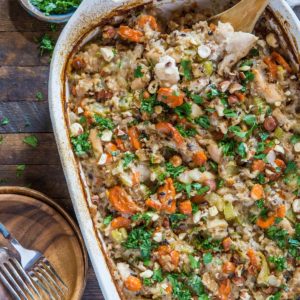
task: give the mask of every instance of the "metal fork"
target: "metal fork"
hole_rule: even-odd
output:
[[[9,269],[0,267],[0,278],[6,287],[11,291],[14,289],[15,293],[11,293],[17,300],[22,299],[28,300],[27,295],[33,300],[38,299],[44,300],[45,298],[41,296],[39,290],[43,292],[47,295],[48,299],[55,300],[65,299],[68,290],[66,285],[47,259],[40,252],[24,248],[9,232],[4,225],[0,222],[0,231],[6,240],[7,239],[17,252],[19,256],[10,260],[15,264],[16,269],[11,268],[11,272],[10,274]],[[38,298],[34,298],[33,294],[30,290],[31,289]],[[7,282],[9,285],[8,278],[11,284],[8,288]],[[10,278],[13,273],[15,278]],[[20,272],[19,277],[17,270]]]

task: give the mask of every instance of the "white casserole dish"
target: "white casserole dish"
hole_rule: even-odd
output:
[[[89,210],[89,204],[91,201],[88,189],[85,183],[84,176],[73,153],[69,138],[65,99],[67,98],[65,84],[65,66],[69,56],[75,47],[87,41],[92,34],[86,34],[91,31],[101,20],[115,9],[132,7],[140,4],[150,2],[145,0],[136,1],[132,1],[84,0],[81,5],[65,27],[56,45],[51,65],[49,85],[49,102],[51,118],[58,148],[69,190],[80,227],[97,277],[105,299],[110,300],[116,300],[122,298],[117,289],[112,275],[110,271],[109,262],[105,254],[105,246],[101,237],[94,227]],[[285,29],[292,44],[294,44],[295,52],[300,46],[300,23],[296,15],[286,1],[282,0],[270,0],[270,7],[279,19],[281,24]],[[181,0],[172,2],[167,0],[163,0],[153,4],[167,12],[170,8],[182,6],[186,1]],[[212,5],[216,1],[202,0],[195,1],[206,7]],[[291,0],[289,4],[293,5],[300,4],[300,1]]]

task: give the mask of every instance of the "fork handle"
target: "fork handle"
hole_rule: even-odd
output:
[[[11,234],[10,233],[5,226],[1,223],[0,224],[0,231],[1,233],[5,239],[9,239],[11,238]]]

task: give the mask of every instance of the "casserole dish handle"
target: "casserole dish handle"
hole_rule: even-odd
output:
[[[300,0],[286,0],[286,2],[292,7],[296,7],[294,6],[300,5]]]

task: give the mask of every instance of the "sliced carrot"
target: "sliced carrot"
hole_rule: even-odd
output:
[[[263,172],[265,169],[265,165],[266,165],[264,161],[262,160],[254,160],[252,164],[252,170],[255,171]]]
[[[174,266],[175,267],[177,267],[179,263],[179,260],[180,256],[178,251],[174,250],[168,245],[162,245],[160,246],[159,246],[157,251],[158,251],[159,256],[158,257],[158,261],[162,267],[165,265],[165,256],[170,256],[171,262]]]
[[[273,216],[271,216],[266,219],[258,218],[256,223],[259,227],[264,229],[268,228],[274,224],[275,222],[275,217]]]
[[[160,122],[156,124],[156,130],[160,132],[161,133],[168,135],[173,138],[178,146],[180,146],[184,143],[184,139],[180,134],[176,128],[170,123],[166,122]]]
[[[188,215],[192,214],[192,205],[190,200],[188,200],[181,202],[179,205],[179,211],[183,214]]]
[[[207,160],[207,157],[204,151],[199,151],[195,153],[194,153],[192,157],[194,163],[198,166],[203,166]]]
[[[132,181],[133,185],[138,185],[140,182],[140,173],[138,172],[133,172],[132,175]]]
[[[292,72],[292,69],[283,56],[279,54],[280,53],[274,51],[272,54],[271,53],[273,59],[285,69],[290,73]]]
[[[276,216],[280,218],[284,218],[286,214],[286,209],[285,205],[280,205],[276,210]]]
[[[162,206],[160,202],[153,200],[149,198],[149,199],[146,200],[145,203],[146,206],[152,208],[156,210],[161,210]]]
[[[149,15],[141,15],[138,19],[137,23],[139,27],[143,27],[147,24],[149,24],[152,29],[157,31],[158,29],[158,25],[156,20],[153,16]]]
[[[159,188],[157,192],[159,201],[160,201],[162,205],[162,209],[166,212],[171,214],[176,212],[176,202],[175,197],[176,193],[175,188],[173,184],[173,180],[171,178],[167,178],[164,185],[160,187]]]
[[[105,145],[105,149],[108,153],[112,154],[111,153],[116,151],[118,150],[117,146],[113,143],[109,142],[109,143]]]
[[[247,251],[247,255],[249,258],[251,265],[252,265],[257,268],[258,267],[258,263],[257,256],[254,250],[252,248]]]
[[[171,294],[173,289],[172,290],[172,286],[170,285],[169,285],[165,288],[165,292],[168,294]]]
[[[270,72],[271,79],[274,80],[277,78],[277,73],[278,69],[276,64],[273,60],[272,57],[265,57],[263,61],[267,65]]]
[[[133,29],[127,26],[121,25],[118,31],[118,33],[123,39],[138,43],[141,42],[144,36],[144,35],[141,31]]]
[[[212,29],[210,30],[214,32],[217,28],[217,27],[214,23],[210,23],[209,26],[209,28]]]
[[[218,291],[219,293],[220,300],[228,300],[228,298],[231,292],[231,286],[230,281],[231,280],[227,279],[226,280],[222,282],[220,286]]]
[[[138,278],[134,276],[130,275],[125,281],[124,283],[126,288],[131,291],[136,292],[141,290],[142,286],[141,280]]]
[[[234,95],[238,98],[240,102],[244,102],[245,98],[246,98],[244,94],[239,92],[235,92],[235,94]]]
[[[254,200],[258,200],[263,198],[265,194],[264,195],[264,191],[262,185],[258,184],[256,184],[252,187],[251,192],[251,196]]]
[[[226,274],[231,274],[235,272],[236,268],[235,264],[231,262],[225,262],[222,267],[222,271]]]
[[[276,159],[274,160],[275,164],[281,169],[282,172],[286,167],[286,165],[284,161],[280,159]]]
[[[138,130],[135,126],[128,128],[128,134],[130,138],[130,143],[131,141],[132,147],[136,150],[137,150],[141,149],[141,145],[139,139],[139,134]]]
[[[124,217],[120,216],[115,218],[111,221],[111,225],[112,229],[125,228],[129,228],[131,223],[132,222],[128,219]]]
[[[126,149],[122,139],[120,138],[116,138],[115,142],[118,149],[122,151],[126,151]]]
[[[138,212],[140,209],[138,205],[131,199],[127,193],[123,188],[119,186],[115,186],[115,187],[109,189],[108,192],[108,197],[109,201],[111,204],[117,211],[130,214]]]
[[[223,247],[225,251],[229,251],[231,247],[232,243],[232,241],[230,237],[226,237],[222,242]]]
[[[170,88],[160,88],[158,91],[158,100],[168,105],[169,107],[174,108],[183,104],[184,94],[180,92],[178,92],[178,93]]]

